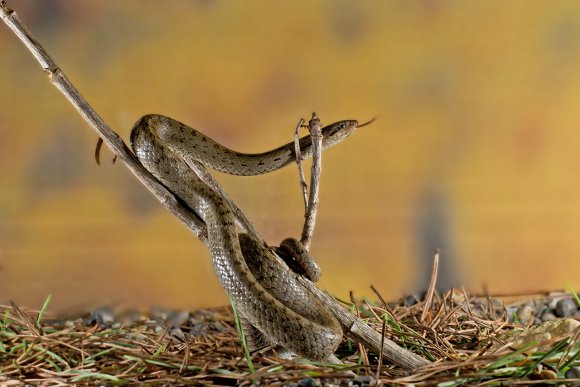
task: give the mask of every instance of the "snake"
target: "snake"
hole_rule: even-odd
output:
[[[250,234],[238,233],[235,223],[235,216],[229,202],[197,173],[195,166],[241,176],[258,175],[274,171],[296,161],[295,145],[291,142],[270,151],[253,154],[237,152],[218,143],[202,133],[172,118],[157,114],[149,114],[140,118],[131,129],[130,139],[133,150],[140,162],[149,172],[205,222],[207,229],[207,243],[216,275],[239,314],[269,342],[310,360],[325,360],[331,358],[342,339],[343,333],[340,324],[315,296],[298,281],[298,274],[292,270],[270,249],[262,242]],[[357,120],[342,120],[322,128],[322,149],[335,145],[349,136],[360,126]],[[312,156],[312,141],[310,136],[303,136],[299,141],[301,158]]]

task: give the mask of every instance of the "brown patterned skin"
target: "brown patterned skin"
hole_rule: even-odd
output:
[[[273,253],[261,243],[249,235],[237,233],[234,216],[227,202],[209,186],[202,181],[190,167],[192,162],[197,162],[219,171],[237,175],[252,175],[265,173],[278,169],[295,161],[293,142],[263,154],[244,154],[230,150],[182,123],[162,115],[146,115],[137,122],[131,131],[131,144],[138,159],[150,172],[203,219],[207,226],[209,247],[217,276],[241,315],[269,341],[278,344],[299,355],[314,360],[328,359],[334,352],[342,337],[342,331],[338,322],[297,279],[297,274],[292,271]],[[323,128],[323,146],[331,146],[350,135],[358,125],[357,121],[341,121]],[[300,139],[303,158],[311,155],[310,136]]]

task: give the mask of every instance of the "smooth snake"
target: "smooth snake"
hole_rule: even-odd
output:
[[[241,316],[258,331],[267,342],[279,345],[303,357],[314,360],[330,359],[342,337],[342,330],[336,318],[323,306],[319,300],[300,284],[295,273],[259,240],[249,234],[238,233],[235,225],[236,217],[229,202],[215,186],[202,180],[207,172],[204,167],[235,175],[255,175],[267,173],[281,168],[295,161],[294,143],[289,143],[273,150],[258,154],[239,153],[223,146],[201,133],[174,119],[160,115],[150,114],[138,120],[131,131],[131,144],[138,159],[152,174],[206,223],[208,236],[207,242],[217,276]],[[327,126],[322,129],[324,148],[334,145],[349,136],[360,125],[354,120],[344,120]],[[299,139],[302,158],[310,157],[312,152],[310,135]]]

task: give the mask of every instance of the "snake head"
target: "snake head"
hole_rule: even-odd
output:
[[[373,122],[375,118],[363,124],[359,124],[358,120],[345,120],[336,122],[332,124],[326,126],[321,130],[324,137],[323,142],[325,147],[333,145],[343,140],[352,134],[356,129],[369,124]]]

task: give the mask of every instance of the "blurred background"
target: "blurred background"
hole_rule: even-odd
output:
[[[373,285],[388,299],[426,289],[435,248],[441,248],[440,287],[462,286],[474,292],[515,293],[580,286],[580,2],[563,1],[402,1],[356,2],[349,1],[233,2],[206,0],[195,1],[11,0],[10,5],[107,123],[127,141],[132,124],[144,113],[163,113],[198,129],[231,148],[247,152],[265,151],[289,141],[299,117],[308,119],[314,110],[325,124],[344,119],[378,119],[324,155],[319,215],[312,251],[324,270],[320,286],[345,299],[351,289],[358,296],[373,296],[368,285]],[[93,157],[97,137],[49,81],[15,36],[3,24],[0,35],[0,300],[38,308],[49,293],[53,295],[52,310],[58,313],[109,305],[194,308],[228,303],[212,269],[207,249],[120,164],[111,164],[112,154],[104,149],[100,168]],[[269,175],[243,178],[220,175],[216,176],[271,244],[301,231],[303,211],[296,169],[292,167]]]

